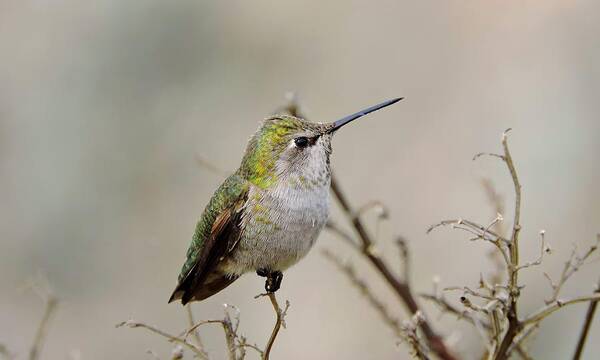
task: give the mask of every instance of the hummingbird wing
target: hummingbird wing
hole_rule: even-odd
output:
[[[205,284],[208,277],[222,258],[234,249],[240,238],[240,226],[242,210],[246,202],[249,188],[248,182],[238,175],[234,174],[227,178],[215,193],[206,207],[198,223],[190,246],[187,252],[187,259],[182,268],[177,286],[168,302],[180,299],[184,305],[192,299],[201,300],[221,290],[236,279],[224,276],[212,280],[210,284]],[[208,286],[204,289],[204,285]]]

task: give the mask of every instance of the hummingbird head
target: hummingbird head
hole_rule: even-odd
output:
[[[315,123],[289,115],[276,115],[264,120],[257,131],[250,139],[239,171],[250,181],[261,188],[267,188],[282,179],[295,183],[306,184],[324,184],[329,182],[330,166],[329,158],[332,151],[331,142],[333,135],[343,126],[369,113],[397,102],[403,98],[397,98],[368,108],[330,123]]]

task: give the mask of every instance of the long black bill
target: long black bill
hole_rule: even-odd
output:
[[[372,112],[376,111],[393,104],[403,99],[402,97],[389,100],[384,102],[370,107],[366,109],[360,111],[333,122],[333,127],[328,132],[333,132],[352,121],[357,119]]]

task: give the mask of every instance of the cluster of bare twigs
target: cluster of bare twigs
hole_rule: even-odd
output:
[[[255,344],[248,343],[247,338],[239,333],[240,315],[239,309],[234,306],[225,304],[224,317],[223,319],[195,321],[190,305],[186,306],[188,316],[189,328],[178,335],[173,335],[162,330],[156,327],[132,320],[125,321],[116,325],[116,327],[126,326],[130,328],[143,328],[164,338],[175,345],[171,355],[172,360],[183,359],[184,349],[188,349],[197,357],[204,360],[210,359],[209,355],[205,349],[202,341],[198,333],[198,329],[203,326],[209,324],[215,324],[221,326],[224,332],[227,350],[227,355],[230,360],[242,360],[246,358],[247,350],[253,350],[259,355],[261,359],[268,360],[270,357],[271,350],[281,327],[285,327],[285,316],[289,308],[289,303],[287,300],[285,308],[281,309],[274,293],[258,294],[255,298],[264,297],[268,297],[276,314],[276,321],[273,330],[263,350]],[[159,357],[149,350],[149,353],[153,354],[155,358]]]
[[[477,290],[465,286],[444,288],[444,292],[453,291],[463,292],[459,298],[462,308],[449,303],[442,292],[436,291],[432,294],[422,294],[423,298],[437,304],[442,311],[453,314],[473,325],[481,333],[486,345],[486,359],[508,359],[514,351],[526,360],[530,358],[522,344],[540,326],[540,322],[551,314],[565,306],[578,303],[590,303],[589,308],[574,358],[579,360],[600,295],[599,289],[593,294],[565,300],[559,298],[562,287],[575,272],[580,269],[597,249],[600,241],[600,234],[596,243],[580,256],[574,249],[561,274],[559,280],[555,282],[546,274],[552,289],[552,297],[545,301],[546,306],[524,317],[519,316],[518,305],[524,286],[518,282],[519,273],[525,269],[542,265],[544,255],[552,252],[545,239],[545,231],[540,231],[540,256],[534,261],[523,263],[519,257],[519,246],[521,202],[521,187],[508,145],[507,136],[509,129],[502,136],[503,154],[478,153],[474,159],[486,155],[501,159],[506,164],[514,186],[515,194],[514,216],[509,237],[504,237],[497,229],[504,220],[502,213],[504,208],[501,199],[488,182],[484,183],[490,199],[494,203],[497,215],[487,226],[467,219],[456,219],[444,220],[430,227],[427,233],[439,227],[446,226],[466,232],[472,241],[480,240],[491,244],[495,250],[493,258],[500,259],[497,269],[506,272],[492,274],[488,280],[481,274]],[[396,275],[378,255],[371,237],[360,219],[361,212],[354,212],[334,176],[332,180],[333,194],[358,237],[358,242],[354,236],[332,222],[327,225],[329,229],[348,244],[373,265],[375,269],[397,294],[400,301],[414,317],[418,314],[420,320],[411,327],[398,327],[399,322],[368,288],[363,280],[357,278],[351,264],[333,256],[330,252],[325,252],[326,257],[334,262],[366,297],[375,310],[379,312],[387,324],[409,344],[415,357],[426,360],[432,354],[441,359],[452,359],[456,357],[450,350],[441,337],[435,332],[413,296],[408,277],[409,261],[408,251],[404,239],[398,242],[404,267],[404,275]]]
[[[452,287],[444,289],[449,291],[458,290],[463,292],[461,302],[465,309],[461,313],[467,312],[470,318],[478,321],[487,344],[487,357],[493,359],[506,359],[516,350],[523,358],[529,358],[522,346],[527,338],[540,326],[540,322],[554,312],[567,305],[585,302],[595,303],[600,297],[598,293],[565,300],[559,298],[562,287],[571,276],[584,265],[591,255],[597,250],[600,239],[583,254],[579,255],[575,249],[566,263],[559,279],[556,283],[546,274],[552,288],[552,297],[545,301],[546,306],[524,317],[519,316],[518,306],[524,287],[517,279],[521,271],[528,268],[540,266],[544,259],[544,255],[552,252],[546,242],[544,230],[540,231],[540,252],[538,258],[534,261],[523,263],[519,257],[519,237],[521,229],[520,217],[521,209],[521,187],[513,160],[508,145],[508,130],[502,134],[503,154],[483,153],[477,154],[474,159],[484,156],[492,156],[504,162],[510,174],[514,186],[515,194],[514,216],[509,237],[505,237],[491,229],[504,220],[502,214],[498,214],[492,222],[485,226],[472,221],[461,219],[445,220],[431,227],[428,232],[440,226],[450,226],[454,229],[466,232],[472,240],[479,240],[490,243],[503,260],[502,268],[505,272],[504,281],[490,283],[481,275],[478,288],[474,290],[467,287]],[[426,296],[443,308],[447,305],[443,298],[439,294]],[[587,332],[584,332],[581,342],[587,337]],[[496,280],[504,277],[496,275]]]

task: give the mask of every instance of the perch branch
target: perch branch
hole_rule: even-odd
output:
[[[374,251],[374,244],[371,238],[359,217],[352,216],[356,213],[350,205],[345,195],[342,191],[337,181],[336,177],[332,173],[331,182],[331,188],[334,195],[344,214],[351,223],[359,238],[361,243],[360,252],[376,269],[382,276],[408,310],[413,317],[420,309],[416,301],[408,284],[399,280],[392,272],[378,255]],[[423,321],[419,322],[419,326],[423,333],[431,350],[438,355],[441,359],[447,360],[456,359],[447,348],[442,339],[433,329],[425,317],[423,315]]]
[[[285,328],[285,316],[290,306],[289,301],[286,301],[286,307],[282,310],[279,305],[277,301],[276,297],[274,293],[267,293],[256,296],[258,297],[267,296],[271,303],[276,314],[276,322],[273,329],[264,351],[262,355],[262,360],[269,360],[271,351],[276,338],[282,326]]]
[[[344,261],[330,251],[326,250],[323,250],[323,255],[335,265],[342,273],[346,275],[351,282],[369,302],[374,309],[379,313],[383,320],[394,332],[399,337],[403,337],[403,331],[399,320],[390,314],[386,306],[374,295],[372,291],[367,285],[364,280],[360,279],[356,274],[354,267],[350,264]]]
[[[591,326],[592,321],[593,321],[597,306],[598,302],[594,301],[589,304],[584,323],[577,345],[573,358],[573,360],[579,360],[581,357]],[[595,293],[600,293],[600,280],[596,286]]]

